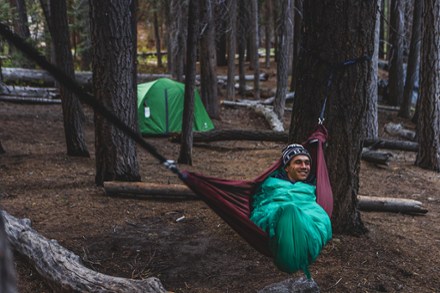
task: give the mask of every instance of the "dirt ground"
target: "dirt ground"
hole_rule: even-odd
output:
[[[87,108],[86,138],[91,154],[90,158],[66,157],[60,105],[39,105],[0,103],[0,140],[7,153],[0,155],[0,207],[17,218],[31,218],[34,229],[49,239],[56,239],[62,245],[81,257],[86,266],[108,275],[140,279],[152,276],[158,277],[167,290],[176,292],[254,292],[269,284],[287,279],[301,277],[302,273],[288,275],[277,270],[270,259],[257,253],[201,201],[185,201],[147,200],[106,196],[101,188],[95,187],[94,142],[92,112]],[[362,219],[369,231],[366,235],[358,237],[336,234],[311,268],[311,274],[323,292],[440,292],[440,174],[414,167],[415,153],[390,151],[393,155],[388,167],[378,167],[362,161],[360,195],[409,198],[421,201],[430,212],[422,216],[377,212],[361,212]],[[277,159],[284,144],[268,142],[233,141],[195,144],[193,154],[193,166],[178,167],[222,178],[251,179]],[[221,108],[221,120],[214,121],[217,128],[242,128],[255,129],[267,126],[262,118],[246,109]],[[52,292],[26,259],[16,254],[19,290],[23,293]],[[177,178],[143,150],[138,150],[142,178],[143,182],[179,183]],[[171,159],[177,159],[180,146],[164,138],[148,139],[162,154]],[[381,113],[381,122],[397,121],[393,112]],[[175,221],[183,216],[183,221]]]

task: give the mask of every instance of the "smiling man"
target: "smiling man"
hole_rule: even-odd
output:
[[[250,219],[270,236],[270,245],[273,255],[275,265],[284,272],[292,273],[298,270],[303,270],[307,277],[311,278],[308,266],[315,261],[324,245],[332,238],[332,232],[330,220],[326,212],[316,202],[316,191],[315,180],[310,174],[312,160],[308,151],[301,144],[291,144],[284,149],[282,155],[282,166],[268,177],[261,185],[253,198]]]

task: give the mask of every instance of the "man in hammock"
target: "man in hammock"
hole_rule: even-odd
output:
[[[322,207],[316,203],[316,189],[314,176],[310,176],[311,160],[310,153],[300,144],[291,144],[284,149],[282,155],[283,165],[266,179],[259,188],[253,199],[250,219],[263,230],[267,232],[270,238],[270,245],[274,258],[275,265],[282,271],[290,273],[300,270],[304,271],[307,277],[311,278],[308,266],[315,261],[324,245],[331,239],[332,235],[331,223],[329,217]]]

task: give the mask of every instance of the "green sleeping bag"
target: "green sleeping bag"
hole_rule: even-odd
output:
[[[324,209],[316,203],[315,186],[307,183],[299,182],[293,183],[287,180],[272,177],[268,177],[262,184],[257,193],[253,196],[252,210],[250,219],[263,230],[267,232],[270,238],[270,245],[273,255],[275,265],[281,270],[288,273],[292,273],[301,269],[306,274],[307,278],[311,278],[308,268],[309,264],[315,261],[324,246],[332,237],[332,232],[330,219]]]

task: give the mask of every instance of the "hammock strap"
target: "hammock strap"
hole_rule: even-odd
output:
[[[9,42],[26,55],[31,60],[32,60],[43,69],[49,72],[55,80],[56,80],[77,96],[81,101],[90,106],[97,112],[141,146],[141,147],[147,151],[168,169],[177,175],[182,179],[183,175],[172,160],[168,160],[157,151],[154,146],[145,141],[139,133],[131,128],[112,112],[103,105],[93,96],[84,91],[78,83],[58,68],[52,64],[33,47],[25,42],[21,37],[11,31],[7,26],[0,22],[0,34]]]
[[[327,84],[325,92],[325,96],[322,108],[318,120],[318,124],[322,125],[325,119],[324,117],[327,101],[332,83],[333,83],[333,78],[335,74],[335,72],[343,69],[348,66],[367,61],[371,61],[372,57],[373,56],[360,56],[362,57],[351,59],[349,59],[341,63],[335,64],[332,65],[330,71],[329,75],[327,79]]]

